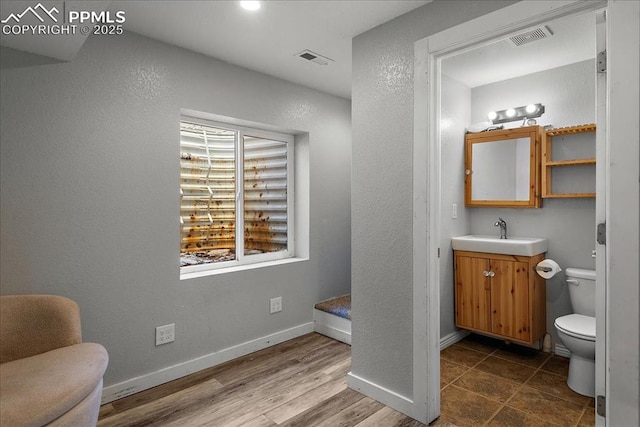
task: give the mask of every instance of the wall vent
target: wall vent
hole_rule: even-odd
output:
[[[305,50],[294,55],[301,58],[319,65],[327,65],[331,62],[334,62],[334,60],[324,56],[316,53],[309,50]]]
[[[512,36],[507,39],[508,42],[515,47],[519,46],[545,38],[552,36],[553,34],[547,26],[542,26],[526,32]]]

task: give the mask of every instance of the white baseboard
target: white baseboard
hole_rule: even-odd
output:
[[[554,349],[554,354],[563,357],[568,358],[572,357],[570,352],[566,347],[561,344],[555,344]]]
[[[349,372],[347,379],[347,383],[350,388],[363,394],[410,417],[414,416],[413,400],[378,385]]]
[[[414,417],[414,405],[413,400],[394,392],[356,375],[350,372],[348,375],[348,386],[353,389],[394,409],[410,417]],[[440,339],[440,348],[441,350],[465,338],[471,332],[460,329]]]
[[[343,318],[320,310],[314,309],[314,331],[350,345],[351,343],[351,320]]]
[[[113,401],[185,376],[198,371],[209,368],[234,359],[312,332],[314,331],[314,323],[310,322],[292,328],[281,331],[231,347],[171,366],[103,388],[102,405]]]
[[[445,336],[440,338],[440,349],[441,351],[446,348],[459,341],[460,341],[470,334],[470,331],[460,329],[456,331]]]

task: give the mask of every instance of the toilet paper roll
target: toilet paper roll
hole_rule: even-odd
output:
[[[538,263],[535,268],[538,275],[545,279],[549,279],[553,277],[558,273],[562,271],[560,267],[557,262],[551,259],[545,259]]]

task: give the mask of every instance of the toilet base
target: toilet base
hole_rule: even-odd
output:
[[[573,354],[570,357],[569,372],[567,381],[567,385],[574,391],[584,396],[593,397],[595,396],[595,359],[589,359]]]

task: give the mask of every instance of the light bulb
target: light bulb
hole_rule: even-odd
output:
[[[516,113],[515,109],[511,108],[510,107],[507,111],[506,109],[506,116],[510,118],[514,117],[516,114]]]
[[[497,113],[494,111],[492,111],[488,113],[488,119],[492,121],[496,119],[497,117]]]
[[[536,112],[537,110],[537,106],[533,104],[530,104],[526,106],[526,112],[530,114]]]
[[[240,6],[247,10],[254,11],[260,9],[261,5],[259,1],[240,1]]]

